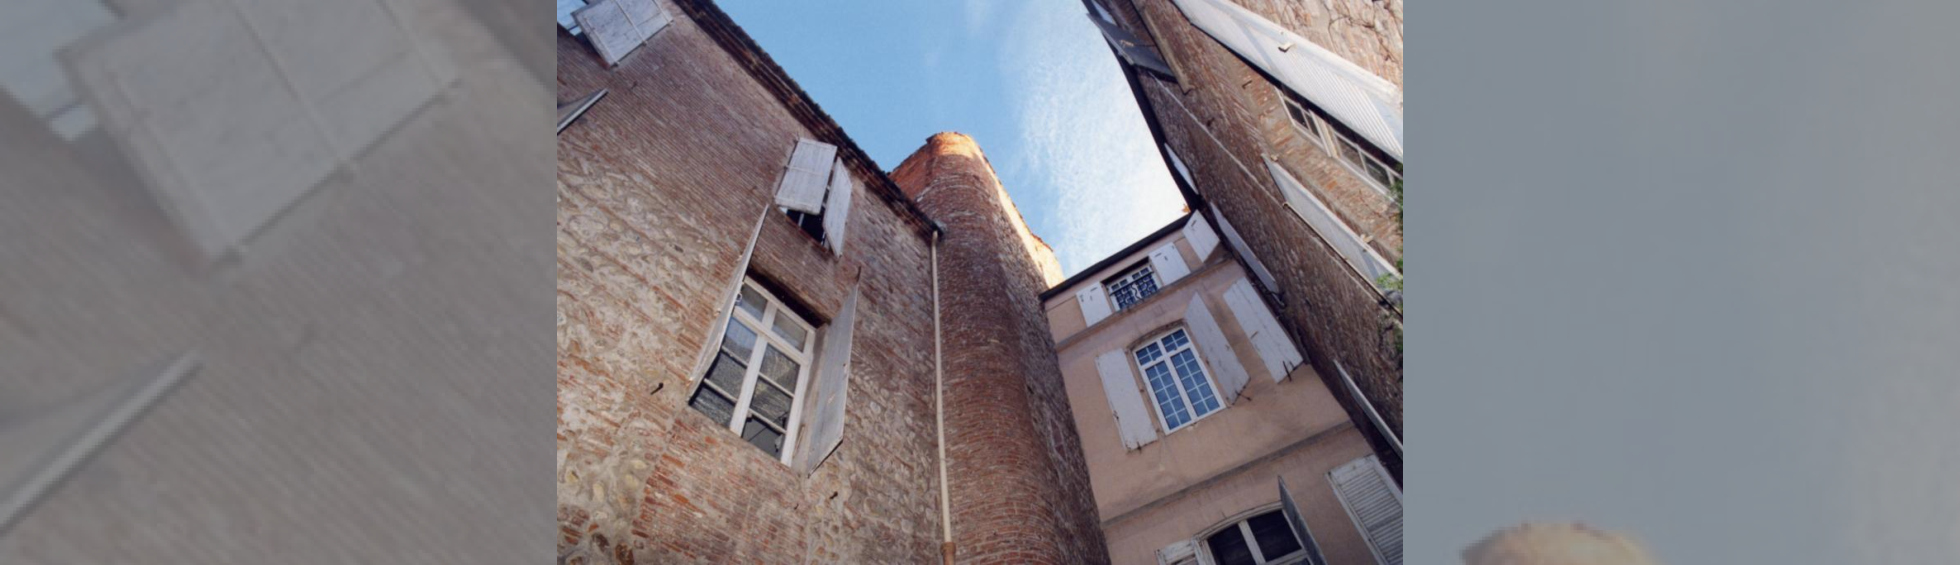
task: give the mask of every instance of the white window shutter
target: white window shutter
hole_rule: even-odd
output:
[[[1143,401],[1142,393],[1134,376],[1127,352],[1119,349],[1110,351],[1096,357],[1096,364],[1105,393],[1117,422],[1123,445],[1127,449],[1137,449],[1155,440],[1156,432]]]
[[[1225,216],[1213,205],[1211,209],[1218,220],[1220,230],[1236,254],[1242,257],[1266,289],[1277,291],[1276,280],[1251,251],[1240,235],[1233,227]]]
[[[1085,320],[1085,327],[1094,325],[1111,314],[1110,305],[1103,286],[1098,283],[1078,291],[1076,298],[1081,309]]]
[[[770,212],[770,207],[765,206],[759,216],[740,256],[736,267],[718,297],[720,302],[702,349],[697,355],[697,362],[689,374],[689,380],[703,377],[719,348],[728,318],[747,272],[760,231]]]
[[[1196,540],[1183,540],[1160,549],[1156,552],[1158,565],[1196,565],[1198,561],[1198,545]]]
[[[1149,260],[1159,279],[1159,286],[1167,286],[1188,275],[1190,270],[1185,260],[1173,242],[1164,245],[1154,250],[1149,253]]]
[[[1284,379],[1291,370],[1304,362],[1304,358],[1281,327],[1275,316],[1246,279],[1241,278],[1227,289],[1223,297],[1259,354],[1270,375],[1276,382]]]
[[[1329,471],[1328,478],[1343,506],[1380,562],[1386,565],[1402,565],[1402,495],[1374,456],[1370,455]]]
[[[1364,243],[1359,235],[1355,232],[1318,198],[1304,183],[1269,158],[1264,161],[1271,176],[1284,195],[1289,207],[1359,272],[1368,278],[1371,284],[1385,275],[1400,276],[1389,262]]]
[[[1220,388],[1220,393],[1228,404],[1235,403],[1250,378],[1233,351],[1229,342],[1204,302],[1201,293],[1193,296],[1185,313],[1185,322],[1198,349],[1209,366],[1210,372]]]
[[[813,214],[821,213],[824,203],[824,196],[833,170],[837,149],[834,145],[807,139],[799,139],[779,185],[776,199],[778,204],[791,209]]]
[[[797,466],[799,471],[806,475],[810,474],[832,454],[841,441],[845,415],[856,308],[859,294],[854,287],[837,314],[824,331],[819,349],[814,397],[810,401],[803,424],[809,431]]]
[[[614,65],[671,21],[671,17],[656,0],[594,0],[572,14],[574,21],[608,65]]]
[[[1194,250],[1201,263],[1209,258],[1219,243],[1217,236],[1210,227],[1202,214],[1193,213],[1183,230],[1183,234]]]
[[[842,159],[836,159],[830,181],[823,219],[824,232],[829,245],[837,256],[842,254],[845,239],[849,209],[854,196],[857,183]]]

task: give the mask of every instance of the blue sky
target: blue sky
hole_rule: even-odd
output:
[[[1185,206],[1151,142],[1148,130],[1109,49],[1079,3],[1071,0],[1017,1],[972,0],[919,2],[790,2],[755,0],[728,0],[718,3],[887,171],[939,131],[958,131],[976,138],[1034,232],[1054,247],[1066,273],[1072,274],[1177,218]]]

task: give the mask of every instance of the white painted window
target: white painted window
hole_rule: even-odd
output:
[[[1293,532],[1281,508],[1270,508],[1243,519],[1230,522],[1203,536],[1203,550],[1212,565],[1252,565],[1305,563],[1309,554]]]
[[[1133,355],[1149,387],[1150,396],[1167,433],[1177,430],[1219,410],[1222,406],[1216,386],[1204,369],[1198,353],[1185,329],[1180,327],[1136,349]]]
[[[1371,186],[1386,196],[1390,186],[1402,179],[1399,164],[1391,164],[1380,159],[1362,147],[1361,143],[1340,133],[1329,126],[1327,118],[1281,89],[1279,93],[1291,122],[1303,135],[1324,151],[1335,156],[1354,173],[1367,181]]]
[[[1378,562],[1384,565],[1401,565],[1403,561],[1402,542],[1402,494],[1375,456],[1368,455],[1328,472],[1328,479],[1346,511],[1367,542]]]
[[[689,405],[739,434],[745,440],[787,464],[794,448],[803,395],[808,383],[814,343],[814,329],[769,292],[749,280],[739,288],[717,355],[689,400]]]
[[[806,233],[841,255],[848,211],[857,183],[841,157],[836,146],[806,138],[798,139],[779,183],[776,200],[782,211]]]
[[[1105,283],[1109,296],[1119,311],[1139,303],[1153,295],[1159,290],[1160,284],[1150,262],[1145,261]]]

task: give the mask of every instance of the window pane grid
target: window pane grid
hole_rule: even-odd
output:
[[[1134,355],[1145,376],[1151,391],[1151,396],[1168,433],[1220,409],[1222,405],[1213,385],[1204,371],[1185,329],[1179,329],[1138,349]]]
[[[1281,511],[1274,510],[1226,525],[1205,538],[1205,548],[1216,565],[1259,565],[1277,563],[1290,563],[1305,556],[1304,548],[1293,534]]]
[[[1119,310],[1125,309],[1150,297],[1158,291],[1158,287],[1152,271],[1148,265],[1144,264],[1136,269],[1118,277],[1115,281],[1110,284],[1110,295]]]
[[[717,358],[689,401],[689,405],[738,434],[745,440],[780,460],[785,460],[795,430],[797,406],[808,365],[807,360],[810,328],[771,295],[750,284],[743,284],[735,298]]]

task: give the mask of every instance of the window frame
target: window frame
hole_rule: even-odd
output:
[[[1251,519],[1265,516],[1274,513],[1283,513],[1282,504],[1275,502],[1239,514],[1194,536],[1198,543],[1200,562],[1209,565],[1216,565],[1209,543],[1209,538],[1228,529],[1237,529],[1253,553],[1255,564],[1270,565],[1296,565],[1308,562],[1307,544],[1295,535],[1294,540],[1300,548],[1291,553],[1271,558],[1265,556],[1250,528],[1249,523]],[[1289,528],[1288,534],[1293,535]]]
[[[1123,311],[1143,302],[1163,291],[1164,283],[1161,276],[1148,259],[1146,258],[1102,282],[1107,298],[1113,307],[1112,313]],[[1132,286],[1141,281],[1134,277],[1139,273],[1148,275],[1153,289],[1148,295],[1138,297],[1134,302],[1127,306],[1117,299],[1119,284],[1125,288]]]
[[[1283,88],[1274,86],[1282,103],[1282,109],[1291,125],[1326,154],[1339,162],[1353,174],[1383,196],[1390,196],[1390,184],[1403,178],[1398,166],[1393,166],[1374,155],[1364,143],[1341,133],[1330,126],[1328,119],[1315,109],[1309,107]],[[1387,184],[1373,176],[1369,171],[1370,164],[1379,168],[1390,177]],[[1295,108],[1312,123],[1306,125],[1292,117]],[[1348,155],[1348,150],[1360,158],[1358,163]]]
[[[1205,418],[1221,412],[1228,407],[1206,360],[1198,349],[1187,325],[1180,323],[1152,334],[1150,338],[1140,341],[1128,350],[1129,361],[1143,383],[1145,392],[1165,436],[1193,425]],[[1190,350],[1207,387],[1220,406],[1200,416],[1187,393],[1178,381],[1175,367],[1168,367],[1173,381],[1173,388],[1185,404],[1187,410],[1193,414],[1191,419],[1174,428],[1169,426],[1161,404],[1156,398],[1155,389],[1151,386],[1147,367],[1159,364],[1168,364],[1171,356],[1185,350]],[[1158,345],[1162,352],[1156,360],[1148,364],[1139,361],[1137,355],[1140,350],[1154,344]],[[1180,331],[1184,332],[1185,344],[1175,352],[1161,343]]]
[[[753,278],[745,277],[735,294],[727,298],[729,308],[728,323],[742,325],[757,335],[756,347],[752,348],[743,370],[741,389],[736,396],[711,383],[708,377],[720,361],[711,361],[702,374],[694,376],[696,381],[684,399],[687,408],[707,416],[692,404],[703,386],[734,401],[729,421],[721,426],[741,437],[744,424],[754,415],[751,408],[757,386],[773,386],[779,390],[783,389],[780,383],[762,383],[761,367],[763,357],[771,346],[798,365],[798,380],[790,394],[790,411],[787,424],[781,431],[784,435],[782,448],[775,458],[786,466],[792,462],[803,413],[803,406],[814,372],[817,338],[816,327],[805,320],[784,301]],[[786,320],[805,332],[804,343],[800,350],[776,333],[775,323],[780,320]],[[765,300],[762,316],[753,315],[740,305],[742,288],[752,289]],[[715,336],[716,357],[723,355],[721,344],[729,330],[725,325],[722,334]],[[775,428],[766,418],[756,417],[766,427]],[[750,444],[744,437],[741,443]]]

